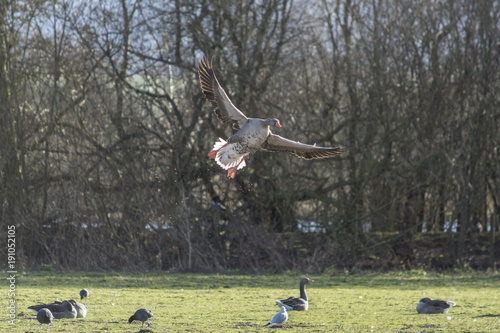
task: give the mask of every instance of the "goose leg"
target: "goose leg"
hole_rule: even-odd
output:
[[[234,179],[236,174],[237,169],[236,167],[232,167],[228,169],[228,177],[229,177],[233,179]]]
[[[234,167],[229,168],[228,171],[228,177],[232,178],[233,179],[235,178],[236,172],[239,168],[242,163],[244,168],[245,164],[245,158],[241,159],[240,163]]]

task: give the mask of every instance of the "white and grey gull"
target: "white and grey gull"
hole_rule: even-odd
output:
[[[286,308],[283,306],[281,306],[280,310],[281,311],[276,314],[273,317],[267,325],[264,326],[270,327],[274,327],[276,326],[283,327],[283,326],[288,319],[288,314]]]

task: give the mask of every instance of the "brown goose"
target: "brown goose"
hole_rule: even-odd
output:
[[[61,305],[69,309],[69,307],[65,302],[69,303],[73,306],[77,313],[76,318],[86,318],[87,311],[87,307],[83,303],[79,303],[72,299],[62,302],[58,301],[56,301],[52,302],[54,303],[48,304],[49,308]],[[31,309],[35,310],[43,307],[48,305],[43,304],[42,305],[38,305],[29,307]],[[56,310],[55,308],[52,309]]]
[[[456,305],[456,303],[452,301],[440,300],[432,300],[429,298],[423,298],[418,302],[416,309],[419,314],[432,314],[447,313],[452,307]]]
[[[77,318],[77,311],[73,305],[69,301],[65,301],[61,302],[57,301],[49,304],[45,304],[35,305],[27,308],[38,312],[42,309],[48,309],[53,314],[53,318],[57,319],[68,318],[72,319]]]
[[[308,278],[303,278],[300,282],[300,297],[290,297],[286,299],[276,301],[277,305],[285,307],[288,311],[296,310],[294,311],[304,311],[308,309],[308,300],[305,288],[305,285],[309,283],[315,281]]]
[[[215,108],[215,113],[223,123],[232,123],[237,132],[226,140],[220,139],[215,144],[212,151],[208,154],[209,158],[215,160],[219,166],[228,171],[228,177],[234,178],[237,171],[246,166],[245,159],[253,155],[257,150],[262,149],[272,152],[289,152],[308,160],[326,158],[336,156],[342,153],[344,149],[340,147],[332,148],[305,144],[284,138],[271,132],[270,127],[282,127],[278,119],[270,119],[248,118],[241,111],[235,107],[219,83],[214,73],[212,62],[204,56],[200,63],[198,70],[202,91],[205,97]]]

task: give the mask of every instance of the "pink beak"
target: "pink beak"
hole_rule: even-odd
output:
[[[275,124],[276,127],[281,128],[282,127],[279,121],[278,120]]]

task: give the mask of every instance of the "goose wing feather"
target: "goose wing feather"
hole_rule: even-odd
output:
[[[304,304],[306,301],[300,298],[295,297],[291,297],[291,298],[284,300],[281,301],[281,303],[288,305],[292,307],[298,305]]]
[[[315,159],[319,159],[331,157],[339,155],[346,150],[341,147],[321,147],[313,145],[304,144],[299,142],[284,138],[278,135],[271,134],[266,141],[262,146],[262,149],[273,152],[289,152],[294,154],[298,157],[308,160]]]
[[[455,305],[455,303],[451,301],[439,300],[433,300],[429,302],[428,301],[428,305],[432,307],[440,308],[444,309],[449,308]]]
[[[213,59],[209,61],[207,57],[203,57],[198,68],[198,72],[203,93],[206,99],[215,107],[214,111],[222,123],[235,123],[237,128],[241,128],[244,126],[248,119],[239,109],[234,106],[224,90],[220,85],[214,73],[212,64]]]
[[[50,310],[52,313],[57,312],[59,312],[72,311],[73,309],[72,305],[68,302],[60,302],[56,301],[56,302],[48,304],[41,304],[28,307],[28,309],[34,310],[37,311],[41,310],[42,308],[46,308]]]

